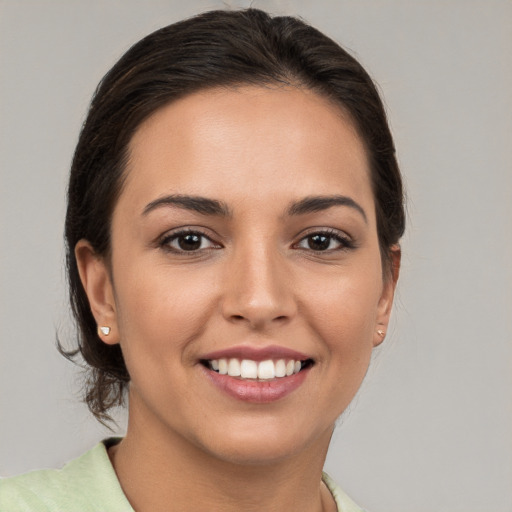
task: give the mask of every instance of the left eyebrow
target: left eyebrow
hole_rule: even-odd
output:
[[[292,203],[287,210],[287,214],[291,216],[307,214],[325,210],[335,206],[345,206],[356,210],[363,218],[366,224],[368,222],[367,215],[362,207],[354,200],[348,196],[338,195],[333,195],[329,196],[309,196],[299,201]]]
[[[145,215],[154,210],[163,207],[175,207],[196,212],[203,215],[210,215],[227,217],[231,216],[230,210],[225,203],[217,200],[199,196],[181,195],[178,194],[161,197],[151,202],[144,208],[142,214]]]

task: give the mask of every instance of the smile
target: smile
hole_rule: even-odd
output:
[[[302,386],[315,364],[315,360],[307,355],[287,348],[277,346],[259,347],[238,346],[223,350],[205,354],[199,359],[199,365],[208,381],[224,394],[239,401],[260,404],[269,403],[283,399]]]
[[[220,358],[202,361],[202,364],[211,370],[221,375],[226,375],[244,380],[250,380],[265,381],[287,377],[297,374],[303,369],[312,365],[313,361],[310,359],[303,360],[289,359],[267,359],[262,361],[258,361],[250,359],[229,358]]]

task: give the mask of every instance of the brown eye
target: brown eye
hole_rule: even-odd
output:
[[[310,249],[317,251],[323,251],[329,249],[331,242],[332,237],[322,234],[316,234],[307,237],[307,244]]]
[[[354,244],[349,238],[344,236],[337,231],[335,232],[328,231],[326,232],[316,232],[308,235],[301,239],[297,245],[301,249],[310,250],[316,252],[325,252],[338,251],[353,248]]]
[[[183,231],[171,234],[162,239],[160,246],[166,250],[177,253],[192,253],[212,249],[220,248],[220,245],[214,243],[211,239],[201,232],[195,231]]]
[[[201,242],[202,244],[201,236],[197,234],[187,234],[179,236],[176,240],[179,248],[185,251],[192,251],[197,250],[201,248]]]

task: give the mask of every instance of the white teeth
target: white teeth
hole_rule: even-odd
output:
[[[237,359],[230,359],[228,365],[228,375],[234,377],[241,376],[240,361]]]
[[[258,368],[258,378],[261,379],[273,379],[275,376],[275,369],[274,362],[271,360],[267,360],[259,363]]]
[[[209,365],[210,369],[217,372],[222,375],[228,375],[232,377],[240,377],[243,379],[251,379],[270,380],[276,378],[288,377],[301,371],[303,363],[299,360],[291,360],[279,359],[275,361],[271,359],[259,362],[253,360],[232,358],[230,359],[223,358],[216,360],[210,360]]]
[[[278,377],[282,377],[286,376],[286,364],[284,360],[280,358],[275,364],[275,376]]]
[[[228,373],[228,364],[226,359],[219,359],[218,362],[219,370],[218,370],[220,374],[225,375]],[[213,365],[212,363],[212,367],[213,369]]]
[[[248,378],[256,379],[258,376],[258,365],[255,361],[249,360],[242,360],[241,365],[241,377],[250,379]]]

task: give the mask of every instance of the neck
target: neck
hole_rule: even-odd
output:
[[[123,489],[132,506],[138,512],[159,511],[205,510],[229,512],[275,511],[290,510],[304,512],[336,510],[332,497],[321,481],[322,469],[332,431],[327,432],[305,449],[297,453],[281,459],[255,463],[226,460],[215,456],[161,424],[146,421],[144,417],[135,413],[130,404],[130,417],[126,436],[120,444],[110,449],[109,454]]]

